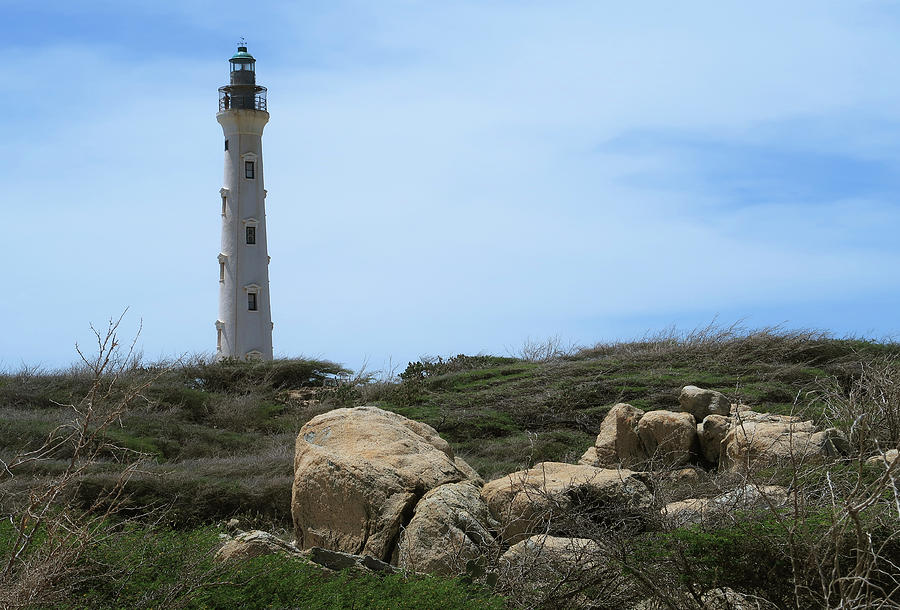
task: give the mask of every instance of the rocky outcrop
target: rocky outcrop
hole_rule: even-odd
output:
[[[466,562],[479,556],[481,550],[494,539],[490,531],[497,526],[480,494],[478,487],[470,482],[445,484],[437,487],[424,496],[417,505],[412,519],[403,532],[395,562],[398,567],[415,572],[448,575],[464,574]]]
[[[680,411],[658,410],[646,413],[626,403],[615,404],[604,419],[594,445],[579,459],[579,465],[602,467],[622,466],[633,469],[662,466],[673,468],[701,459],[708,464],[724,467],[747,468],[753,465],[767,465],[790,460],[819,461],[845,454],[849,448],[847,440],[839,430],[832,428],[821,430],[811,421],[805,421],[798,417],[753,412],[742,405],[730,405],[721,393],[686,385],[679,396]]]
[[[579,464],[600,467],[611,467],[642,468],[649,462],[661,463],[671,466],[683,465],[688,462],[697,444],[697,430],[696,423],[690,414],[663,410],[645,412],[624,402],[613,406],[602,422],[594,447],[588,450],[580,459]]]
[[[722,444],[731,426],[732,422],[731,418],[722,415],[714,414],[706,417],[698,427],[698,437],[700,450],[705,461],[714,464],[718,464],[720,457]]]
[[[574,508],[601,520],[605,514],[611,517],[621,515],[622,511],[649,506],[652,498],[649,489],[636,473],[623,469],[618,470],[551,462],[539,463],[532,469],[516,472],[486,484],[482,490],[482,495],[492,514],[501,523],[501,535],[507,542],[516,542],[554,526],[552,517]]]
[[[716,391],[703,389],[689,384],[681,390],[679,397],[679,411],[691,413],[697,422],[701,422],[709,415],[714,414],[728,416],[731,411],[731,404],[723,394]]]
[[[846,453],[848,449],[847,440],[839,430],[832,428],[820,431],[812,421],[804,421],[797,417],[741,411],[732,418],[731,425],[721,444],[720,464],[739,469],[793,461],[818,461]]]
[[[227,540],[223,546],[218,550],[215,556],[216,560],[221,561],[247,560],[257,557],[279,553],[291,556],[301,556],[302,554],[297,548],[290,544],[265,531],[254,530],[237,534],[234,538]]]
[[[663,410],[646,412],[638,421],[636,429],[644,453],[651,462],[675,466],[686,464],[690,461],[692,452],[697,444],[697,426],[693,415],[689,413],[679,413]]]
[[[612,407],[600,426],[600,431],[595,442],[596,461],[594,465],[602,467],[621,464],[627,467],[643,463],[647,457],[637,432],[637,425],[644,412],[626,403],[619,403]]]
[[[313,418],[301,429],[296,442],[291,506],[296,544],[302,548],[318,547],[360,555],[369,555],[388,562],[394,554],[402,530],[412,517],[417,501],[429,491],[443,484],[464,481],[471,476],[471,469],[460,466],[448,444],[431,427],[374,407],[359,407],[350,409],[337,409]]]

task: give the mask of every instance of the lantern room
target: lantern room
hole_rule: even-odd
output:
[[[237,51],[229,60],[231,66],[230,85],[255,85],[255,59],[247,50],[247,46],[239,46]]]
[[[219,111],[238,110],[248,110],[267,111],[266,87],[256,86],[255,59],[247,50],[245,45],[241,44],[234,55],[229,59],[230,67],[230,81],[228,85],[219,88]]]

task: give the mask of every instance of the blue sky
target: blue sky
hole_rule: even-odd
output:
[[[246,36],[273,115],[264,135],[275,353],[330,358],[353,367],[388,368],[423,355],[516,352],[525,340],[555,336],[576,345],[633,337],[671,325],[689,329],[713,320],[827,329],[839,334],[897,337],[900,305],[900,10],[891,2],[667,2],[415,2],[45,1],[0,3],[4,23],[4,77],[0,82],[0,121],[6,152],[0,171],[4,217],[3,276],[10,292],[1,302],[0,366],[63,366],[75,359],[74,342],[88,340],[88,327],[128,309],[125,335],[143,321],[141,345],[148,359],[211,351],[214,346],[222,157],[215,98],[237,38]]]

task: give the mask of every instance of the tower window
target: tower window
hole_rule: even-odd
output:
[[[225,263],[224,261],[220,261],[219,266],[219,281],[224,283],[225,279]]]
[[[257,293],[250,292],[252,293],[248,293],[248,311],[258,311],[257,297]]]
[[[223,195],[221,198],[222,206],[221,211],[221,215],[224,216],[226,215],[227,207],[226,208],[227,202],[226,196]]]
[[[246,244],[252,245],[256,243],[256,226],[246,226]]]
[[[252,161],[245,161],[245,179],[255,179],[255,163]]]
[[[217,328],[217,351],[221,351],[222,347],[222,330],[221,328]]]
[[[229,143],[228,139],[225,139],[224,144],[224,150],[227,151],[229,150]]]

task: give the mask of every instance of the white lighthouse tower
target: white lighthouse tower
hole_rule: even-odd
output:
[[[269,288],[264,178],[262,150],[262,132],[269,119],[266,100],[266,88],[256,84],[254,58],[243,44],[230,60],[230,84],[219,88],[219,111],[216,116],[224,131],[224,184],[220,191],[222,229],[221,250],[218,255],[219,273],[219,310],[217,322],[217,358],[258,359],[272,360],[272,331]]]

